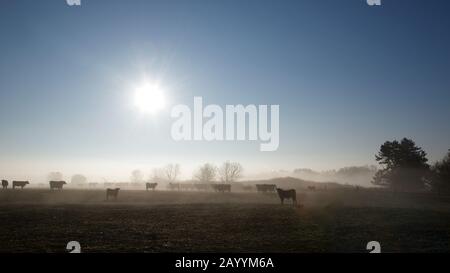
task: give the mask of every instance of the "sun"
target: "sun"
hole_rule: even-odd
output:
[[[159,86],[155,84],[146,83],[136,88],[135,93],[134,99],[135,105],[141,112],[148,113],[156,113],[164,109],[166,104],[166,100],[164,92]]]

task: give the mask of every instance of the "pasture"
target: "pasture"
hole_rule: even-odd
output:
[[[338,189],[323,191],[297,191],[298,207],[292,206],[288,200],[283,207],[276,193],[236,192],[231,193],[167,191],[121,190],[117,200],[106,201],[105,190],[71,189],[56,191],[32,188],[23,190],[0,190],[0,252],[65,252],[66,243],[73,240],[81,242],[83,252],[279,252],[287,253],[308,252],[368,252],[365,248],[368,241],[379,241],[383,252],[450,252],[450,199],[424,194],[391,193],[385,191],[364,189],[357,191],[349,189]]]

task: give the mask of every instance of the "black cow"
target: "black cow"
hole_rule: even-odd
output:
[[[117,199],[120,188],[110,189],[109,187],[106,191],[106,200],[109,200],[109,197],[113,197],[116,201]]]
[[[7,189],[9,184],[7,180],[2,180],[2,187],[3,189]]]
[[[51,190],[56,189],[62,190],[64,184],[66,184],[66,182],[64,181],[50,181],[49,184],[50,184],[50,188]]]
[[[15,187],[20,187],[22,189],[28,184],[30,183],[27,181],[13,181],[13,189],[15,189]]]
[[[155,190],[155,189],[158,184],[159,183],[146,183],[146,190],[150,189]]]
[[[277,188],[277,190],[279,197],[281,201],[281,204],[284,204],[284,199],[292,199],[294,205],[297,205],[296,192],[296,190],[295,189],[285,190]]]

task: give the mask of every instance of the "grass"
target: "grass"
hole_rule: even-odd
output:
[[[287,253],[308,252],[367,252],[365,248],[368,241],[380,241],[383,252],[450,252],[450,210],[447,202],[421,197],[405,195],[395,196],[385,192],[371,191],[356,192],[350,191],[331,191],[299,194],[304,207],[281,206],[276,196],[272,194],[242,193],[221,194],[217,193],[122,191],[117,201],[105,202],[104,192],[99,190],[66,190],[59,192],[29,189],[21,191],[0,191],[0,252],[65,252],[66,243],[73,240],[81,242],[83,252],[277,252]]]

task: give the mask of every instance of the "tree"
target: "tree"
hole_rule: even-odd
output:
[[[385,168],[383,168],[375,173],[372,183],[376,185],[391,187],[394,190],[420,190],[424,188],[425,184],[425,179],[429,171],[430,166],[427,163],[428,161],[426,152],[416,145],[414,141],[404,138],[399,143],[397,140],[391,141],[386,141],[380,148],[378,155],[375,155],[376,161]]]
[[[85,184],[87,183],[87,179],[86,176],[85,176],[81,174],[76,174],[72,176],[71,180],[71,184],[77,185],[81,184]]]
[[[217,173],[217,169],[214,165],[207,163],[203,165],[202,165],[194,175],[194,178],[202,183],[211,183],[215,178]]]
[[[132,170],[131,177],[131,182],[134,183],[139,183],[143,182],[143,175],[141,171],[139,170],[134,170],[133,172]]]
[[[239,163],[235,162],[226,161],[221,167],[219,170],[219,175],[221,179],[222,182],[228,183],[233,182],[240,178],[242,174],[243,169],[241,165]]]
[[[180,168],[179,164],[168,164],[163,170],[164,173],[166,178],[167,178],[168,182],[174,182],[180,173]]]
[[[62,181],[63,179],[63,174],[60,172],[50,172],[48,175],[48,180],[51,181]]]
[[[432,176],[430,184],[432,190],[435,192],[442,194],[450,194],[450,148],[448,152],[448,153],[443,159],[443,160],[436,162],[432,167]]]

